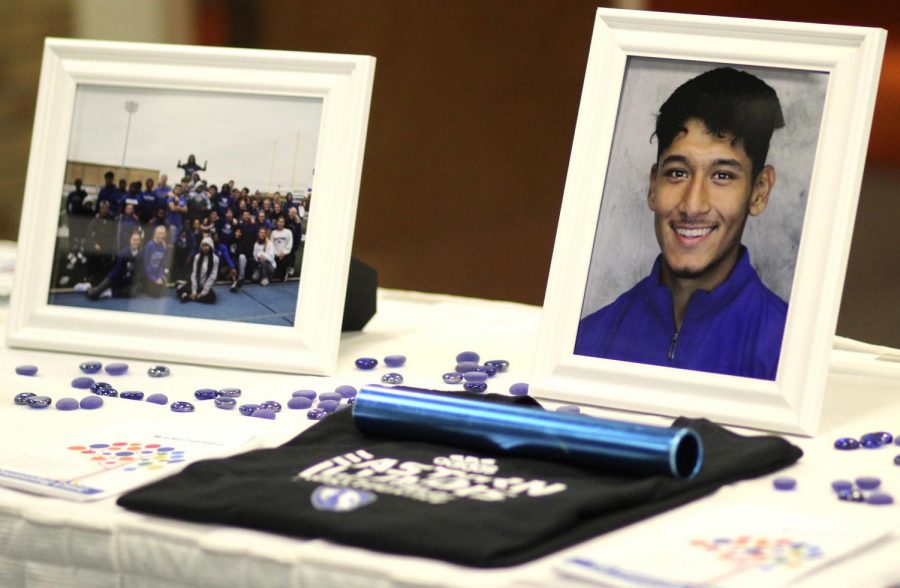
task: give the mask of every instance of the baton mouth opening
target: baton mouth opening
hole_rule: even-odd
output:
[[[702,443],[697,433],[692,430],[688,430],[677,440],[674,455],[674,472],[677,477],[684,479],[691,479],[699,473],[702,462]]]

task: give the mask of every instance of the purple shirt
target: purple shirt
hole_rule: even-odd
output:
[[[710,292],[696,290],[690,299],[680,331],[675,328],[671,291],[660,280],[661,258],[657,259],[649,276],[607,306],[582,319],[579,324],[574,353],[580,355],[762,379],[775,380],[788,305],[762,283],[749,261],[749,253],[742,247],[741,256],[726,281]]]

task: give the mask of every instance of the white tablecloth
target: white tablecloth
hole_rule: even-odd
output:
[[[800,462],[780,474],[794,476],[800,484],[794,493],[774,493],[770,476],[729,486],[709,497],[523,566],[497,570],[471,569],[430,560],[381,554],[317,541],[304,541],[242,529],[186,523],[137,514],[117,507],[114,498],[85,503],[42,497],[0,487],[0,586],[516,586],[559,586],[573,581],[558,575],[557,566],[570,554],[602,554],[653,541],[675,529],[726,511],[738,521],[768,508],[788,508],[840,523],[850,512],[884,521],[900,535],[900,506],[874,507],[837,501],[830,489],[830,480],[876,473],[900,500],[900,467],[885,466],[885,459],[900,452],[900,447],[868,452],[838,452],[831,447],[836,437],[878,430],[900,431],[900,364],[877,362],[869,355],[836,350],[824,406],[821,434],[814,438],[790,438],[806,452]],[[406,354],[409,363],[401,369],[409,385],[441,388],[441,374],[453,367],[456,353],[472,348],[487,358],[509,359],[512,369],[490,381],[491,391],[506,391],[510,383],[526,380],[540,321],[540,308],[525,305],[385,290],[379,290],[378,313],[364,331],[342,336],[339,374],[333,379],[171,364],[171,377],[152,381],[145,370],[157,362],[128,360],[130,373],[120,377],[118,388],[168,393],[170,400],[189,400],[197,387],[241,387],[243,403],[274,399],[285,403],[294,389],[311,388],[324,393],[339,384],[363,385],[378,379],[385,369],[364,373],[353,366],[355,357]],[[196,414],[176,415],[166,407],[115,399],[96,411],[25,410],[11,401],[15,393],[29,391],[57,397],[77,396],[68,385],[85,356],[4,348],[0,362],[0,383],[7,400],[0,401],[0,459],[37,444],[50,433],[81,432],[113,423],[154,419],[205,424],[256,435],[258,445],[275,447],[311,425],[303,411],[284,411],[273,421],[243,417],[199,402]],[[900,579],[900,544],[889,533],[883,540],[823,571],[805,579],[805,586],[887,585]],[[41,370],[35,378],[14,375],[14,367],[23,364],[37,364]],[[672,419],[646,416],[640,419],[665,425]],[[603,416],[632,417],[604,411]]]

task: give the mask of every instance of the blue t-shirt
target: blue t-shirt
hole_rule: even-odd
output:
[[[150,281],[155,282],[156,280],[165,278],[165,269],[166,247],[165,243],[159,244],[152,240],[145,245],[143,257],[143,262],[145,275]]]
[[[114,215],[119,212],[119,203],[121,196],[121,194],[117,187],[113,186],[104,186],[99,191],[97,199],[97,211],[100,207],[100,203],[106,201],[109,205],[110,213]]]
[[[739,259],[727,280],[711,292],[698,290],[691,296],[680,331],[676,332],[671,291],[660,280],[661,259],[658,257],[649,276],[607,306],[580,320],[574,353],[580,355],[762,379],[775,380],[788,305],[764,285],[751,265],[748,252],[743,247]]]

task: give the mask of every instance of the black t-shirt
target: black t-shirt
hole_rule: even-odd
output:
[[[117,503],[127,508],[186,520],[234,525],[305,538],[319,538],[378,551],[434,558],[471,566],[496,567],[526,562],[712,493],[721,485],[773,472],[796,461],[803,452],[783,439],[774,436],[742,437],[703,419],[678,418],[672,426],[694,428],[703,439],[705,456],[701,472],[689,482],[664,475],[631,475],[524,457],[484,453],[450,446],[363,436],[354,425],[349,409],[329,416],[281,447],[253,451],[230,458],[197,462],[176,475],[122,496]]]

